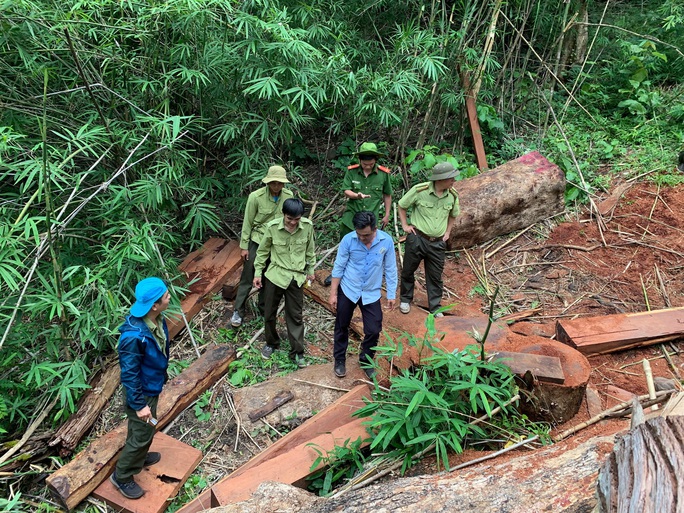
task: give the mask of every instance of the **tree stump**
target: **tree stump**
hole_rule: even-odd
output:
[[[505,234],[524,228],[563,211],[564,207],[565,176],[561,169],[537,152],[531,152],[492,170],[463,181],[456,182],[454,186],[459,195],[461,213],[456,219],[449,241],[450,248],[467,248]]]

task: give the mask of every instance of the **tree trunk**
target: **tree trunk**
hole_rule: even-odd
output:
[[[385,480],[331,499],[322,499],[290,486],[269,482],[263,483],[248,501],[208,510],[212,513],[283,513],[305,512],[310,513],[364,513],[388,511],[414,513],[432,512],[525,513],[548,511],[556,513],[589,513],[596,504],[594,485],[600,464],[612,447],[613,436],[595,437],[577,446],[572,442],[556,444],[550,447],[527,452],[516,458],[501,461],[494,459],[451,473]]]
[[[93,442],[70,462],[48,477],[46,481],[52,494],[66,509],[71,510],[89,495],[108,475],[114,468],[118,453],[125,443],[128,422],[124,421],[116,428]],[[157,409],[158,421],[157,430],[161,429],[178,415],[224,375],[235,356],[234,350],[228,346],[222,345],[208,350],[184,371],[166,384],[160,396]]]
[[[456,219],[449,241],[450,247],[454,249],[466,248],[529,226],[563,211],[564,207],[565,176],[561,170],[537,152],[531,152],[515,160],[506,163],[490,171],[466,180],[456,182],[454,186],[458,193],[462,212]]]
[[[681,481],[684,469],[684,416],[679,416],[657,417],[639,425],[618,440],[612,453],[604,463],[600,472],[597,486],[598,502],[598,513],[674,513],[684,511],[684,481]]]
[[[95,379],[91,381],[93,387],[85,393],[78,405],[76,411],[59,429],[49,443],[50,448],[58,445],[60,456],[65,457],[71,454],[85,434],[92,426],[102,410],[116,390],[120,381],[120,366],[115,362],[97,375]]]

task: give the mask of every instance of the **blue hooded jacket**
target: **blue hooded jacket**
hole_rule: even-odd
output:
[[[168,358],[161,350],[152,333],[142,318],[128,315],[119,330],[121,334],[118,343],[119,362],[121,371],[121,382],[125,389],[127,403],[133,410],[138,411],[146,406],[145,396],[154,397],[159,395],[167,378]],[[166,336],[166,355],[169,355],[169,336],[166,321],[163,319],[163,329]]]

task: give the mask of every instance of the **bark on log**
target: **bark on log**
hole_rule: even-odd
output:
[[[125,443],[127,424],[125,420],[116,428],[93,442],[70,462],[48,477],[46,481],[52,494],[67,510],[71,510],[83,500],[105,479],[115,466],[117,454]],[[158,421],[157,430],[161,429],[177,416],[205,391],[218,381],[227,371],[230,364],[235,358],[235,351],[231,348],[225,345],[212,347],[180,374],[166,384],[160,396],[157,411]]]
[[[565,176],[561,170],[537,152],[531,152],[515,160],[506,163],[492,170],[463,181],[456,182],[454,186],[459,195],[461,213],[457,218],[450,237],[449,244],[451,248],[466,248],[526,227],[563,211],[564,207]]]
[[[60,456],[65,457],[71,454],[85,434],[92,426],[102,410],[116,390],[120,382],[120,369],[118,363],[114,362],[91,381],[91,389],[87,391],[79,402],[75,413],[62,425],[49,442],[50,447],[58,446]]]
[[[503,462],[494,459],[452,473],[386,480],[332,499],[322,499],[294,487],[269,482],[263,483],[248,501],[208,510],[212,513],[291,513],[297,512],[318,513],[343,512],[347,513],[394,512],[431,512],[526,513],[548,511],[556,513],[588,513],[597,504],[593,487],[600,464],[612,447],[613,436],[594,438],[575,447],[568,443],[561,443],[544,449],[540,449]]]
[[[598,508],[599,513],[676,513],[684,511],[684,416],[668,416],[654,418],[638,426],[618,440],[613,451],[602,466],[597,484]]]

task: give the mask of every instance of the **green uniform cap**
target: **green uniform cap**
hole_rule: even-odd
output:
[[[376,157],[383,156],[385,155],[378,151],[377,147],[375,143],[366,142],[361,145],[356,153],[357,156],[364,155],[372,155]]]
[[[276,165],[269,168],[266,176],[262,180],[262,182],[267,184],[273,181],[276,181],[282,183],[291,183],[287,178],[285,169],[281,166]]]
[[[443,162],[435,165],[432,169],[432,176],[428,179],[431,181],[435,181],[458,177],[459,173],[451,163],[447,162]]]

